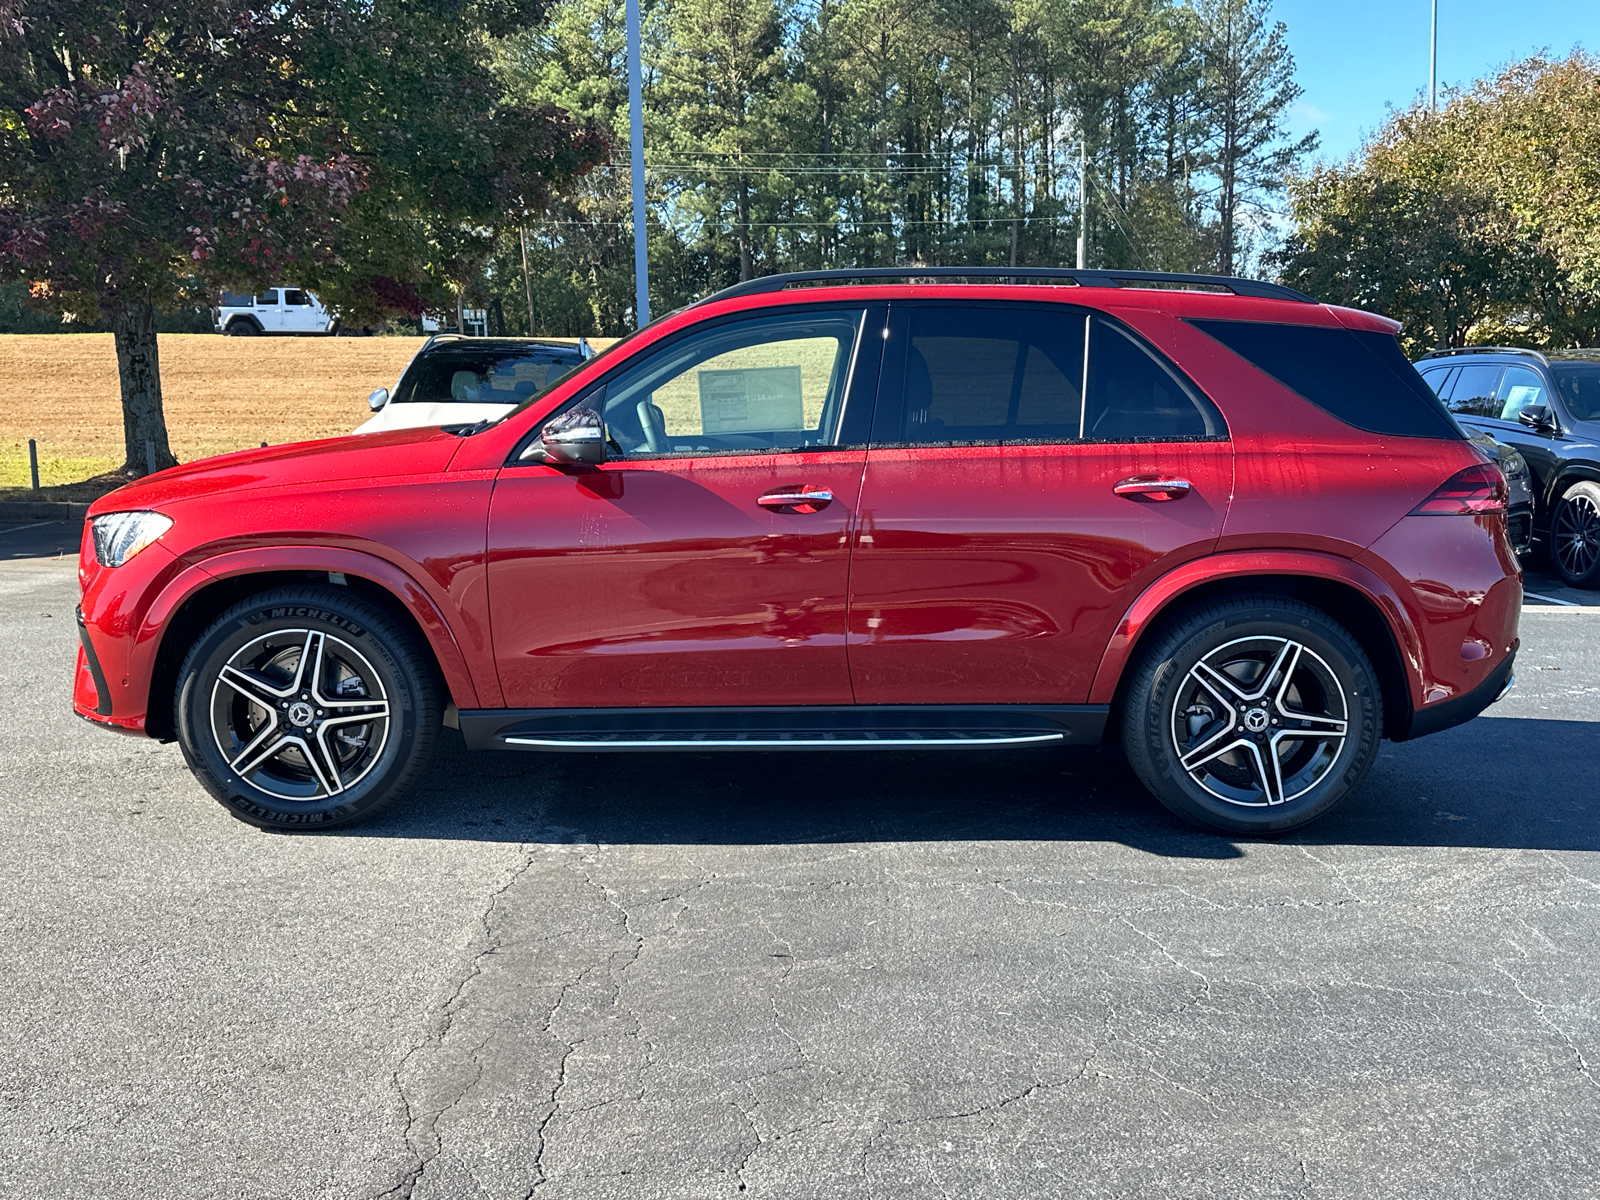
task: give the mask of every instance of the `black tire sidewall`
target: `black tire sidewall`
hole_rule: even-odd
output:
[[[1297,828],[1324,815],[1361,782],[1375,757],[1381,736],[1382,704],[1376,673],[1358,643],[1344,628],[1314,608],[1294,601],[1260,601],[1218,605],[1182,622],[1160,639],[1143,660],[1124,710],[1123,731],[1125,749],[1131,766],[1158,800],[1183,819],[1214,830],[1245,834],[1274,834]],[[1181,767],[1171,733],[1171,711],[1178,688],[1198,659],[1226,642],[1253,636],[1292,637],[1323,658],[1345,691],[1351,724],[1360,727],[1344,741],[1333,769],[1305,794],[1282,805],[1255,809],[1230,803],[1205,790]]]
[[[1567,488],[1557,503],[1557,507],[1551,523],[1551,536],[1549,546],[1549,557],[1556,572],[1569,586],[1589,590],[1600,589],[1600,554],[1588,571],[1580,575],[1570,574],[1563,564],[1555,541],[1560,525],[1561,515],[1576,494],[1584,496],[1600,509],[1600,485],[1585,481]]]
[[[266,828],[301,829],[329,828],[355,821],[383,807],[418,768],[416,757],[431,750],[431,722],[439,716],[422,710],[434,706],[429,684],[398,631],[380,613],[363,603],[305,593],[256,597],[226,612],[192,647],[179,675],[176,730],[185,759],[202,785],[239,819]],[[356,784],[336,797],[304,802],[280,799],[253,786],[230,769],[211,731],[211,691],[220,669],[239,648],[276,629],[316,629],[342,639],[359,651],[377,672],[391,702],[388,739],[378,761]]]

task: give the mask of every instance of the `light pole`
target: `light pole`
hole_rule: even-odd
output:
[[[636,282],[636,315],[638,324],[641,328],[650,321],[649,299],[642,115],[642,82],[640,12],[640,0],[626,0],[627,52],[628,57],[634,258]]]
[[[1437,44],[1438,0],[1432,0],[1431,7],[1430,52],[1430,111],[1436,111],[1437,105],[1436,95],[1437,91]]]
[[[1079,209],[1080,227],[1076,250],[1076,265],[1079,270],[1087,268],[1088,177],[1087,172],[1086,139],[1080,132],[1080,198]]]

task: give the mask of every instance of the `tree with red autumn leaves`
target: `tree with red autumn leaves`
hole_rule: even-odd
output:
[[[124,411],[126,473],[143,474],[150,445],[158,468],[172,464],[162,407],[154,310],[211,305],[218,287],[311,286],[359,320],[414,306],[419,288],[471,255],[485,231],[541,211],[552,193],[606,155],[604,135],[557,110],[504,103],[491,71],[491,39],[543,19],[543,0],[0,0],[0,278],[26,278],[36,304],[86,320],[105,317],[113,328]]]

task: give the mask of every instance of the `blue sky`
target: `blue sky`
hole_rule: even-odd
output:
[[[1430,0],[1274,0],[1275,15],[1288,26],[1288,42],[1297,64],[1297,79],[1304,90],[1291,121],[1295,133],[1321,130],[1321,157],[1341,159],[1359,147],[1363,136],[1382,126],[1390,106],[1403,109],[1428,87]],[[1465,84],[1544,47],[1562,57],[1576,45],[1600,53],[1600,0],[1439,0],[1439,84]]]

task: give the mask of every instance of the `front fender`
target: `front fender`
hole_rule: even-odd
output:
[[[1091,689],[1089,703],[1111,704],[1123,673],[1142,636],[1168,607],[1199,586],[1222,579],[1258,576],[1310,578],[1348,585],[1364,595],[1384,617],[1405,665],[1413,711],[1420,705],[1424,664],[1423,642],[1413,617],[1394,588],[1373,571],[1351,560],[1323,552],[1294,550],[1255,550],[1220,554],[1182,564],[1150,584],[1128,608],[1104,652]]]
[[[312,545],[282,545],[225,552],[187,567],[164,587],[147,611],[131,655],[129,679],[150,680],[160,644],[174,613],[202,588],[216,581],[246,575],[285,571],[334,572],[366,579],[384,588],[404,606],[422,630],[438,662],[454,702],[460,707],[483,707],[486,698],[490,707],[500,704],[497,685],[483,698],[452,628],[436,600],[422,582],[398,566],[382,558],[358,550]]]

